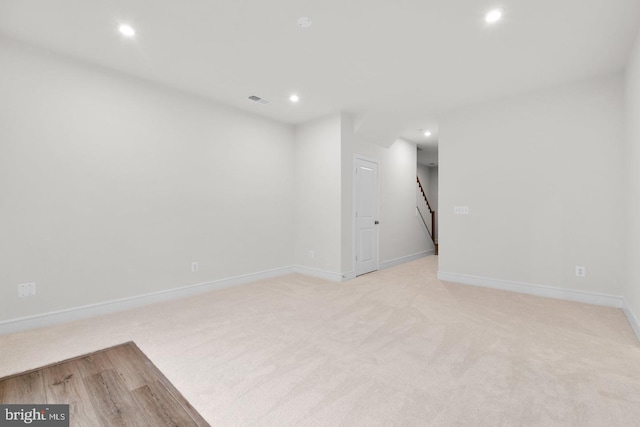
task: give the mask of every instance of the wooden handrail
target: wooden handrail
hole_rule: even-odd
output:
[[[422,186],[418,176],[417,177],[417,182],[419,186],[420,190],[427,205],[429,209],[430,213],[432,213],[434,212],[430,205],[425,192]]]
[[[426,223],[422,217],[422,214],[420,214],[421,218],[425,224],[425,229],[426,227],[428,232],[436,248],[436,255],[437,253],[437,245],[435,237],[435,211],[431,207],[425,192],[421,183],[418,176],[416,176],[419,187],[425,202],[429,210],[431,217],[431,230],[430,232],[426,224]],[[420,212],[419,210],[418,208],[418,212]]]

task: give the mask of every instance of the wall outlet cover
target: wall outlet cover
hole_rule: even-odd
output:
[[[18,297],[22,298],[25,297],[32,296],[36,294],[36,286],[35,282],[28,282],[30,283],[19,284],[17,288]]]

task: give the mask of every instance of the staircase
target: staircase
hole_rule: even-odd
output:
[[[428,221],[426,221],[419,206],[415,206],[433,243],[435,248],[435,255],[438,255],[438,244],[437,239],[435,235],[435,211],[432,209],[422,185],[420,181],[419,177],[416,177],[419,190],[425,203],[429,213],[430,219],[430,226],[428,225]]]

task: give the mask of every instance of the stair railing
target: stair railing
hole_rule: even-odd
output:
[[[428,209],[431,217],[430,219],[431,225],[431,230],[427,225],[427,223],[424,218],[418,206],[416,207],[431,239],[433,242],[435,249],[437,255],[438,251],[438,245],[436,241],[435,234],[435,211],[432,209],[425,192],[421,183],[417,175],[417,183],[419,187],[420,191]]]

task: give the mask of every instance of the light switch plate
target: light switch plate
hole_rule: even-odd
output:
[[[467,206],[458,206],[454,207],[454,214],[459,215],[465,215],[469,214],[469,207]]]

